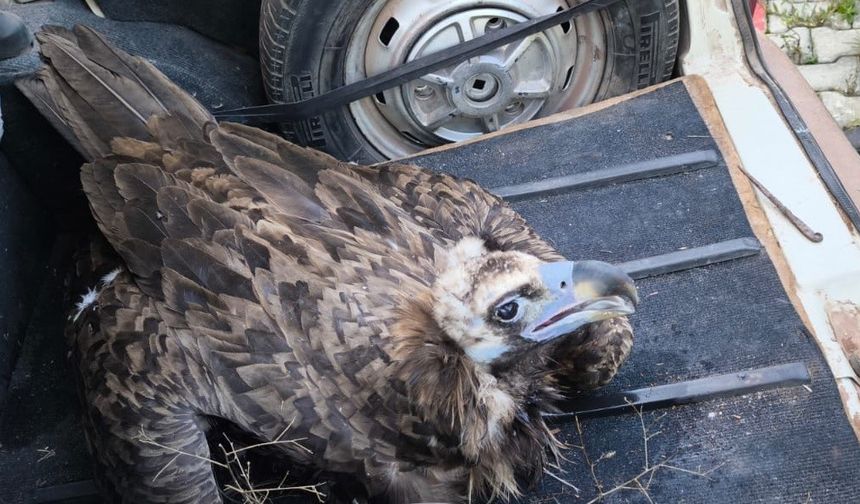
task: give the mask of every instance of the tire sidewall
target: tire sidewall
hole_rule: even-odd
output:
[[[344,81],[344,62],[348,46],[359,19],[375,0],[352,0],[334,1],[300,0],[295,7],[296,14],[291,24],[291,34],[284,60],[283,96],[290,101],[298,101],[322,94],[343,85]],[[285,135],[292,140],[327,152],[343,160],[371,164],[385,159],[383,155],[371,146],[364,138],[346,106],[323,113],[319,116],[292,124],[281,125]]]

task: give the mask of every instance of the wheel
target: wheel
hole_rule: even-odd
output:
[[[400,86],[304,121],[281,125],[290,140],[324,150],[341,159],[366,163],[406,156],[432,146],[461,140],[642,88],[670,78],[674,69],[679,30],[678,0],[623,0],[600,12],[595,12]],[[261,64],[267,93],[272,102],[292,102],[318,95],[491,31],[569,7],[567,0],[352,0],[330,1],[308,0],[263,0],[260,23]]]

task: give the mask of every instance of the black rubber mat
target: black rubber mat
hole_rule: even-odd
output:
[[[805,361],[814,379],[809,388],[797,387],[643,413],[581,420],[582,436],[571,422],[560,426],[560,437],[571,445],[584,446],[595,473],[594,477],[581,447],[565,451],[566,462],[554,472],[565,484],[549,476],[524,502],[588,502],[608,492],[605,502],[739,503],[756,502],[798,502],[854,503],[860,494],[860,446],[845,416],[833,378],[817,348],[794,311],[764,250],[747,257],[644,279],[637,282],[643,302],[633,318],[637,338],[631,358],[608,390],[636,388],[795,361]],[[753,235],[723,160],[673,175],[568,190],[554,195],[520,195],[513,205],[541,235],[548,238],[570,259],[591,258],[618,263]],[[647,168],[649,161],[696,152],[718,151],[684,84],[679,82],[583,117],[522,130],[415,158],[418,164],[469,177],[491,189],[584,173],[610,173],[627,164]],[[645,454],[643,421],[651,437]],[[649,486],[646,496],[638,485]]]
[[[40,284],[45,272],[53,234],[46,211],[38,204],[8,163],[4,154],[0,150],[0,187],[2,191],[0,200],[0,244],[0,287],[18,294],[13,296],[0,296],[0,411],[2,411],[12,373],[39,290],[30,288],[32,283]]]
[[[99,0],[98,4],[109,19],[128,21],[147,21],[174,24],[184,26],[230,46],[237,47],[250,54],[257,54],[259,45],[258,32],[261,0],[184,0],[180,2],[173,0]]]
[[[6,406],[0,414],[0,502],[12,504],[33,503],[38,488],[91,479],[92,467],[85,443],[80,417],[80,409],[73,371],[67,357],[68,350],[64,337],[65,316],[63,307],[67,305],[69,275],[74,242],[67,236],[57,238],[52,256],[47,263],[46,280],[40,288],[32,286],[38,298],[9,388]]]

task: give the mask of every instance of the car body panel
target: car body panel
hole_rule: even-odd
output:
[[[856,375],[836,337],[829,315],[838,306],[860,306],[860,235],[841,211],[780,111],[770,90],[749,69],[737,23],[744,15],[733,10],[737,4],[704,0],[687,0],[689,43],[679,60],[683,73],[700,75],[710,88],[730,139],[738,155],[738,161],[788,208],[825,238],[821,243],[813,243],[801,234],[777,208],[758,191],[744,200],[758,235],[773,257],[782,256],[781,278],[797,309],[803,316],[827,359],[842,394],[847,414],[852,418],[855,430],[860,436],[860,398]],[[786,64],[765,44],[765,50],[778,72],[772,72],[788,85],[791,100],[802,105],[816,141],[824,147],[842,181],[854,201],[858,201],[858,153],[846,149],[847,139],[833,128],[832,120],[822,115],[823,105],[792,77]],[[740,189],[745,177],[738,173],[736,180]]]

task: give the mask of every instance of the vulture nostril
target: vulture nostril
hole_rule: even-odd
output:
[[[567,284],[565,281],[562,281],[560,285],[561,288],[566,288]]]

